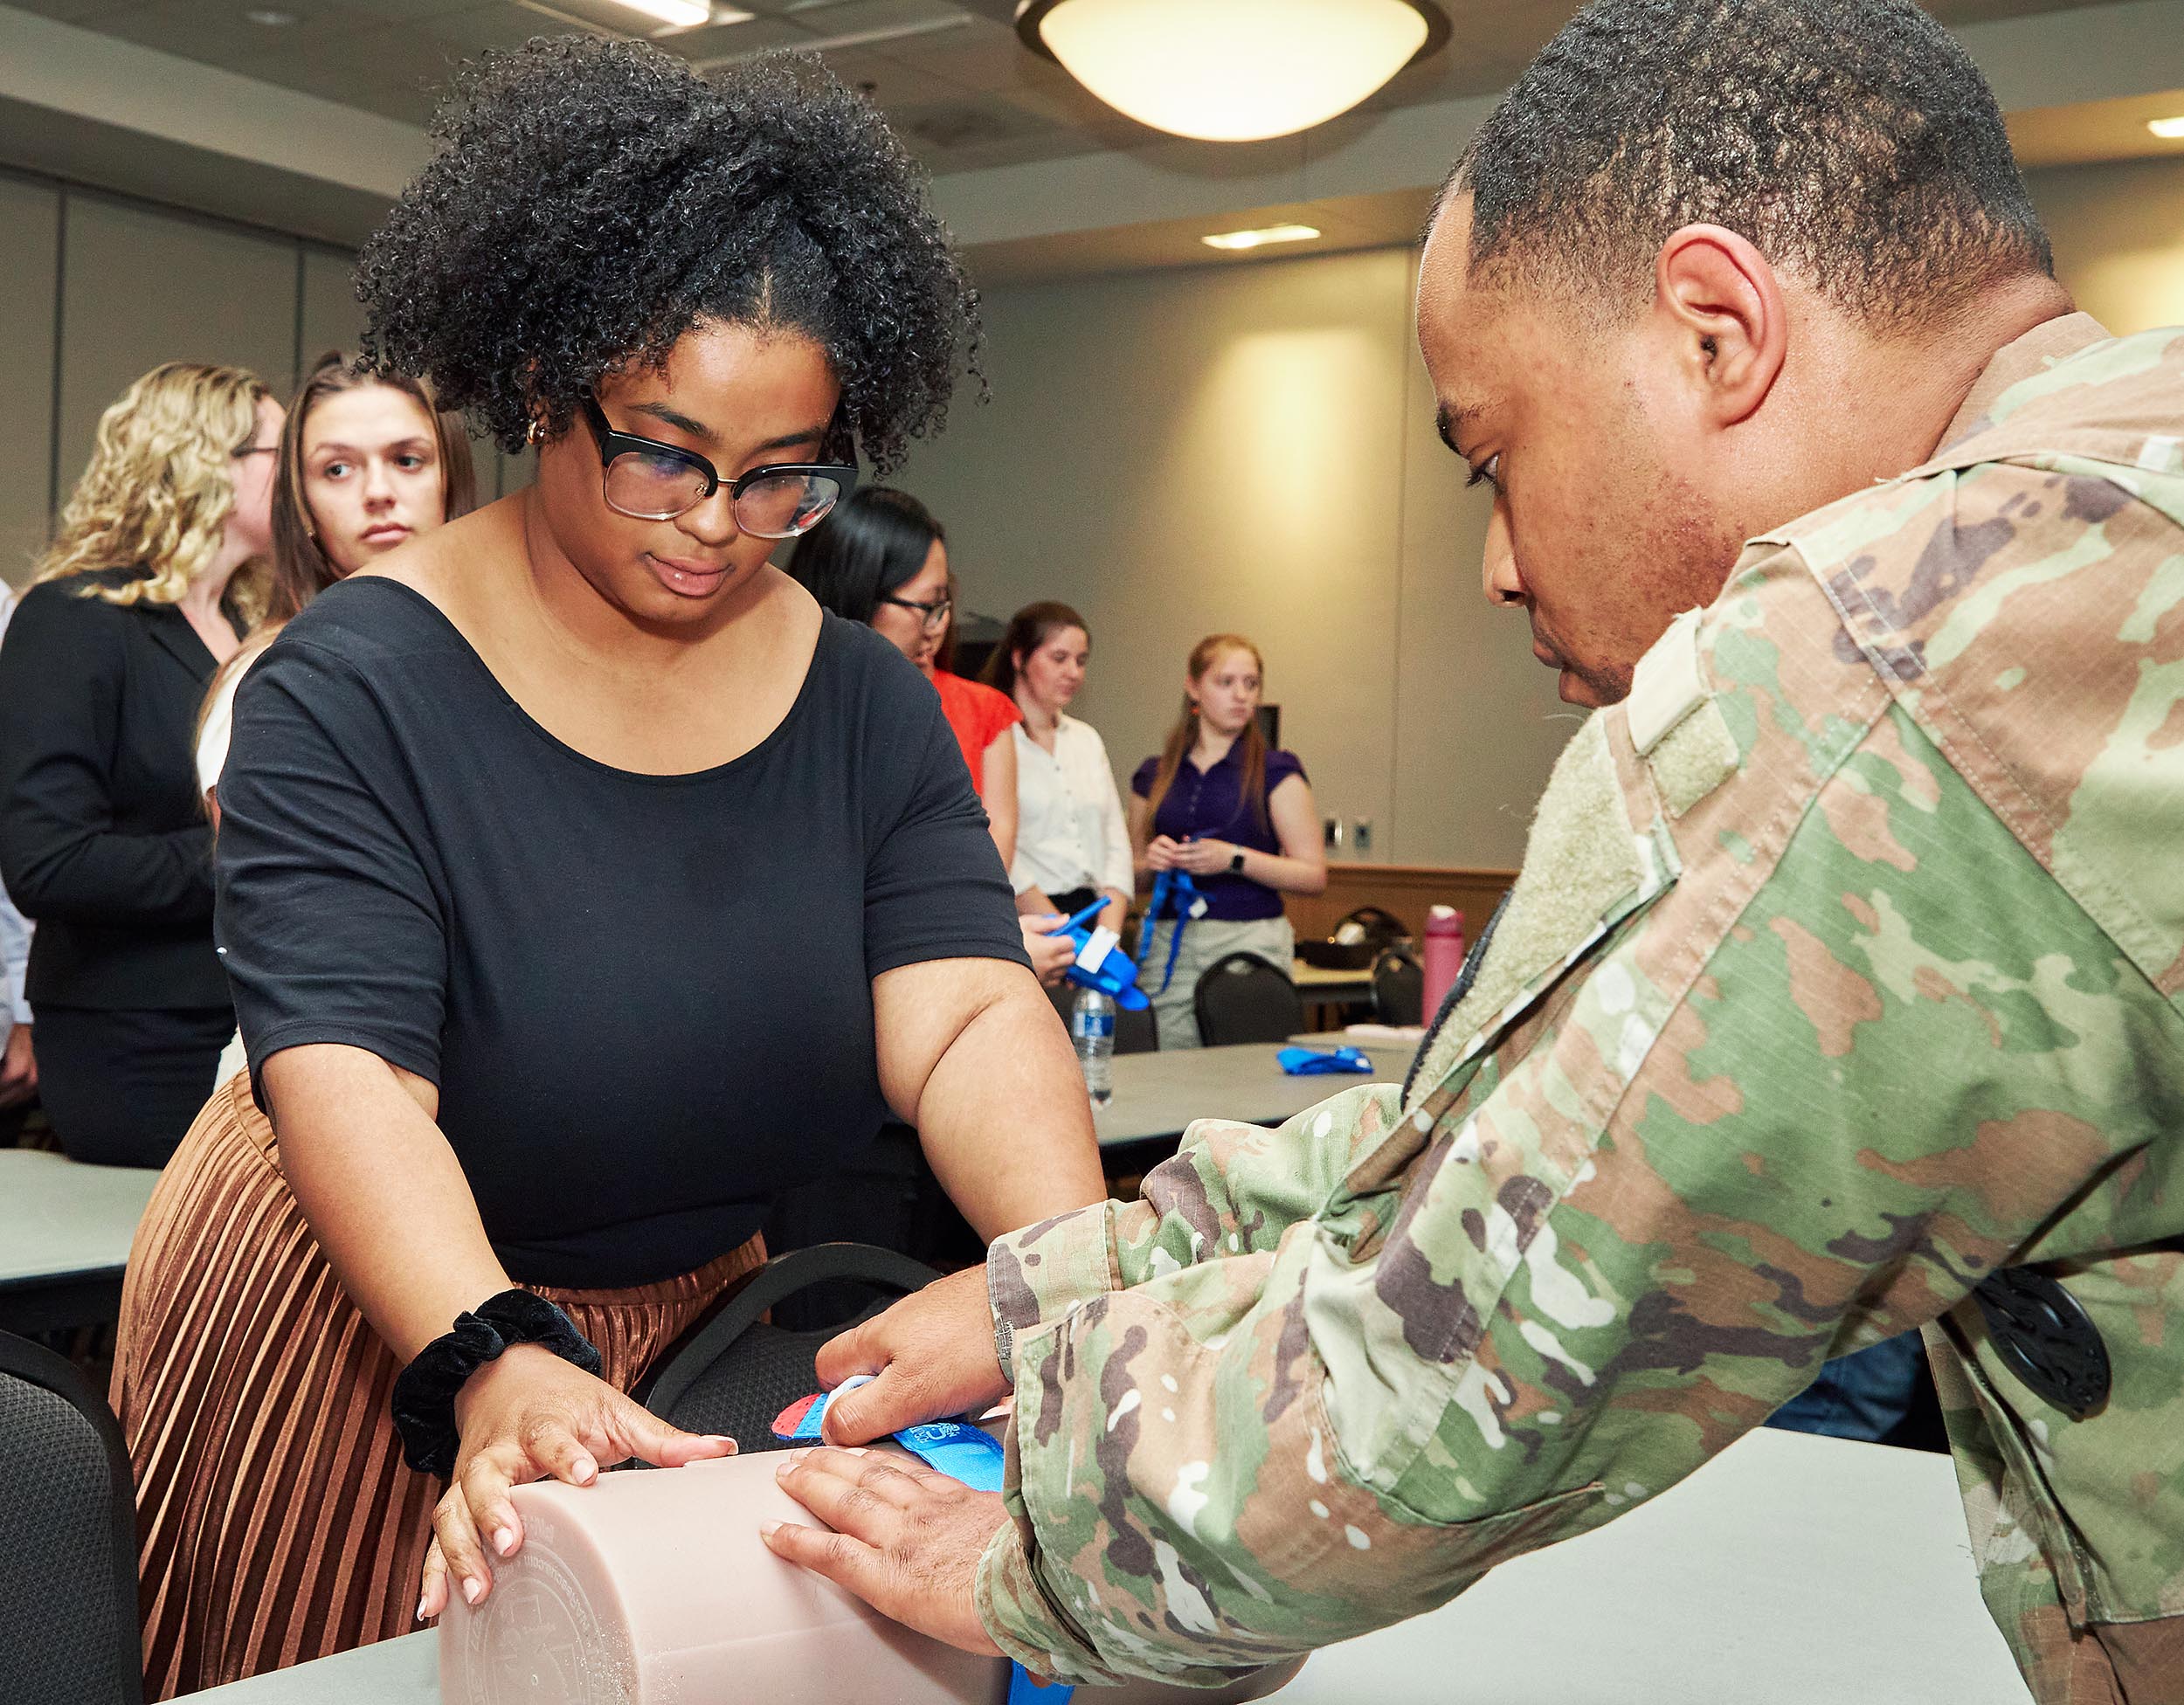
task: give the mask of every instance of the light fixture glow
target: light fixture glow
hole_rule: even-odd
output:
[[[1026,0],[1016,23],[1025,44],[1056,60],[1099,99],[1141,122],[1182,136],[1239,142],[1286,135],[1324,122],[1367,98],[1414,59],[1440,47],[1450,29],[1434,0]]]
[[[1203,236],[1200,240],[1206,246],[1223,251],[1246,251],[1266,245],[1317,239],[1322,234],[1319,229],[1303,224],[1290,224]]]
[[[691,28],[708,23],[712,18],[712,7],[703,0],[612,0],[614,3],[679,28]]]
[[[2156,137],[2167,140],[2184,140],[2184,115],[2148,121],[2146,128]]]

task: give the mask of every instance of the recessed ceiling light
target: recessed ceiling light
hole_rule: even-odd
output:
[[[245,11],[245,21],[265,27],[285,27],[299,22],[297,15],[290,11],[270,9],[257,9]]]
[[[1323,234],[1318,229],[1305,224],[1290,224],[1205,236],[1200,240],[1207,246],[1224,251],[1246,251],[1266,245],[1317,239]]]
[[[615,3],[675,27],[692,28],[707,24],[712,20],[712,7],[703,0],[614,0]]]
[[[2148,121],[2146,128],[2154,136],[2167,140],[2184,140],[2184,115]]]

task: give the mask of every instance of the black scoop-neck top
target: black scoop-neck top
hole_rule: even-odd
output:
[[[439,1123],[468,1177],[489,1237],[514,1279],[566,1287],[651,1283],[705,1265],[757,1231],[773,1195],[858,1153],[888,1115],[877,1081],[870,980],[885,970],[939,957],[1024,959],[1011,891],[936,694],[909,662],[868,627],[826,616],[799,695],[779,725],[749,752],[719,767],[674,777],[621,771],[569,748],[523,712],[438,607],[400,583],[373,576],[336,584],[295,619],[243,680],[221,792],[217,933],[253,1070],[282,1048],[321,1041],[360,1046],[439,1086]]]

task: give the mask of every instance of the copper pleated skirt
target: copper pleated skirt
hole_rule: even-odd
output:
[[[141,1594],[148,1696],[158,1701],[413,1631],[421,1568],[442,1483],[405,1467],[389,1415],[389,1396],[400,1364],[338,1285],[280,1170],[274,1136],[240,1074],[217,1089],[163,1173],[135,1239],[123,1293],[112,1397],[128,1446],[138,1503]],[[626,1391],[731,1280],[764,1260],[756,1238],[702,1269],[668,1281],[620,1290],[537,1290],[561,1306],[603,1355],[605,1378]]]

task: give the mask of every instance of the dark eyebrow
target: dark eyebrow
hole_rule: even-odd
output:
[[[629,404],[630,411],[656,418],[712,446],[720,443],[718,435],[700,423],[666,404],[648,402]],[[755,446],[757,452],[768,452],[824,439],[826,429],[823,425],[800,431],[778,436]]]
[[[1456,435],[1476,421],[1484,411],[1482,407],[1465,405],[1453,409],[1443,404],[1437,406],[1435,418],[1436,432],[1447,448],[1462,458],[1464,454]]]

